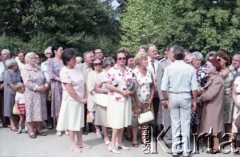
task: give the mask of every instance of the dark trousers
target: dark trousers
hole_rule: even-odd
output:
[[[155,123],[157,124],[158,113],[160,102],[159,97],[154,97],[153,100],[153,105],[154,115]]]
[[[4,101],[3,94],[4,93],[3,90],[0,90],[0,118],[2,121],[2,125],[3,127],[7,127],[10,123],[9,119],[6,117],[4,117],[4,103],[3,99]]]

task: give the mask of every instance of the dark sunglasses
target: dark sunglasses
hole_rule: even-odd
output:
[[[93,63],[94,66],[101,66],[101,63]]]
[[[126,58],[124,57],[120,58],[122,57],[116,58],[119,60],[126,60]]]

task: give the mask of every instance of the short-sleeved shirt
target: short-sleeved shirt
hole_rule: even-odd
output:
[[[48,83],[50,79],[49,78],[47,65],[47,61],[43,62],[41,64],[41,71],[43,72],[45,79],[46,77],[46,79]]]
[[[125,67],[125,72],[123,75],[119,68],[117,64],[115,64],[112,68],[111,67],[107,73],[108,83],[109,83],[119,89],[123,90],[127,90],[127,86],[131,84],[131,83],[134,79],[134,75],[132,69]],[[127,99],[119,93],[115,92],[109,91],[109,95],[111,100],[118,101],[124,101]]]
[[[60,74],[60,76],[62,83],[63,92],[62,97],[63,100],[76,100],[70,96],[65,87],[63,83],[67,83],[72,85],[73,88],[76,92],[80,98],[84,98],[84,90],[85,92],[84,84],[84,80],[83,75],[80,69],[75,68],[71,69],[70,69],[65,66],[61,69]]]
[[[22,93],[16,92],[15,101],[19,103],[17,104],[25,104],[25,98],[24,93]]]
[[[137,92],[138,99],[143,103],[145,103],[145,102],[151,95],[151,86],[153,82],[152,78],[152,74],[147,68],[147,72],[145,76],[141,74],[142,73],[138,70],[137,66],[133,71],[134,74],[136,78],[136,80],[138,83],[138,87],[136,92]]]
[[[177,60],[172,64],[170,65],[165,69],[162,81],[161,89],[165,91],[169,91],[171,93],[189,93],[192,91],[197,89],[198,87],[198,85],[196,75],[196,70],[190,65],[185,63],[184,61]]]
[[[107,76],[107,72],[104,70],[100,73],[99,73],[98,77],[97,75],[98,79],[102,85],[101,87],[102,89],[106,89],[106,85],[105,84],[108,80]]]

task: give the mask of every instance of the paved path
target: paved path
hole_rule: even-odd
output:
[[[130,147],[130,150],[121,150],[121,154],[114,154],[108,151],[107,146],[104,144],[102,139],[97,139],[94,133],[91,133],[87,135],[83,135],[83,138],[86,143],[93,147],[90,149],[81,149],[81,153],[75,153],[69,150],[69,140],[67,134],[60,137],[56,136],[54,130],[47,130],[48,136],[44,137],[39,136],[35,139],[30,139],[26,133],[18,134],[15,132],[10,131],[10,129],[6,128],[0,128],[0,157],[7,157],[11,156],[18,157],[80,157],[78,156],[85,157],[146,157],[150,156],[167,157],[171,157],[172,155],[166,153],[160,145],[161,144],[157,144],[157,150],[158,154],[144,154],[142,151],[143,148],[141,144],[138,148],[131,147],[131,143],[125,140],[124,141],[125,144]],[[233,153],[227,154],[216,154],[218,155],[207,154],[204,152],[200,151],[199,154],[193,154],[192,157],[234,157]]]

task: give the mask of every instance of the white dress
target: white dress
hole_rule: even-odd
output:
[[[109,91],[111,92],[108,93],[109,97],[109,101],[107,111],[107,122],[110,128],[119,129],[130,126],[132,121],[132,114],[131,97],[125,97],[118,93]],[[113,66],[115,67],[110,68],[108,72],[107,71],[108,82],[117,88],[118,88],[122,90],[127,90],[127,87],[134,78],[133,74],[132,69],[131,69],[127,67],[126,68],[124,75],[119,69],[117,64]]]
[[[66,130],[76,131],[80,131],[81,128],[84,127],[84,104],[81,103],[72,98],[67,91],[63,83],[67,83],[69,84],[71,83],[73,88],[81,99],[82,97],[83,99],[85,90],[84,85],[84,79],[81,71],[75,68],[73,69],[68,69],[67,67],[63,67],[60,72],[60,77],[62,81],[62,85],[63,91],[61,109],[60,108],[59,118],[57,126],[57,130],[61,131]]]
[[[107,120],[107,107],[99,106],[101,105],[96,105],[95,112],[95,119],[94,124],[97,125],[108,127]],[[107,80],[107,75],[106,71],[102,71],[98,76],[98,80],[102,83],[102,87],[100,88],[105,89],[106,89],[105,84]]]

